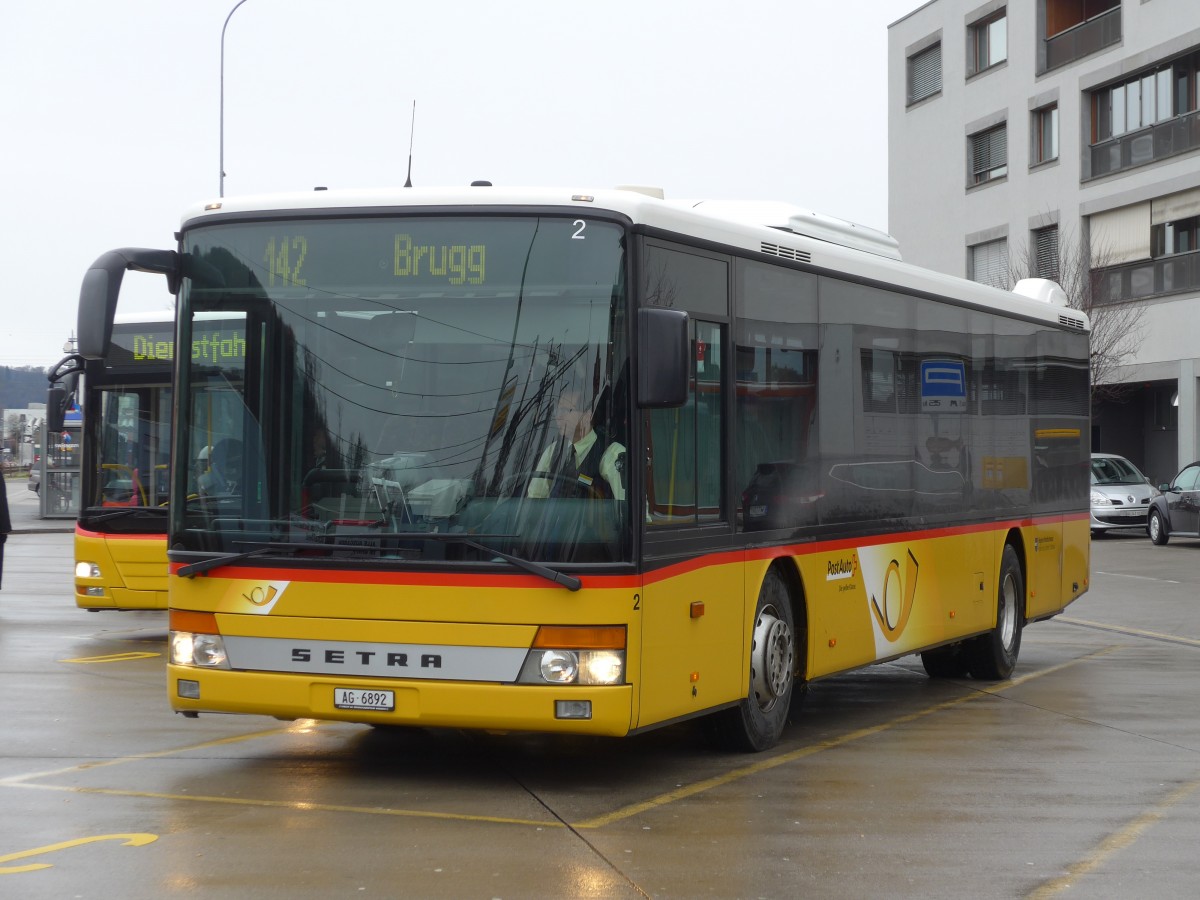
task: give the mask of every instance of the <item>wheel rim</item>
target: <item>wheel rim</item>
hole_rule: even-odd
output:
[[[755,626],[752,655],[752,689],[756,700],[761,710],[768,710],[782,697],[786,695],[791,683],[794,654],[794,637],[786,622],[779,618],[772,607],[766,607],[761,612]]]
[[[1152,540],[1158,540],[1161,532],[1161,520],[1157,514],[1152,514],[1150,518],[1150,533]]]
[[[1017,593],[1015,579],[1009,574],[1004,577],[1001,587],[1001,601],[998,613],[1000,620],[998,624],[1002,645],[1007,653],[1011,650],[1016,631],[1017,601]]]

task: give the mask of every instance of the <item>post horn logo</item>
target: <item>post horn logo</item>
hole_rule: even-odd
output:
[[[882,601],[873,594],[871,598],[872,611],[877,622],[888,642],[895,642],[902,634],[909,620],[915,600],[919,564],[910,549],[907,554],[906,570],[902,578],[899,560],[891,560],[885,572],[882,596]]]

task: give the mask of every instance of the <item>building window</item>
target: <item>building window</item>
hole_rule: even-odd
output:
[[[1152,254],[1155,258],[1193,252],[1200,248],[1200,215],[1151,226],[1151,244]]]
[[[1197,71],[1200,67],[1200,53],[1193,54],[1093,92],[1091,96],[1093,143],[1100,142],[1193,112],[1197,109]]]
[[[1090,157],[1085,166],[1084,179],[1097,178],[1200,149],[1200,112],[1197,101],[1198,79],[1200,75],[1200,51],[1194,51],[1090,92]]]
[[[1033,111],[1031,127],[1031,166],[1057,159],[1059,155],[1058,136],[1058,108],[1056,103]]]
[[[1096,92],[1092,95],[1094,134],[1094,142],[1102,141],[1144,128],[1173,117],[1176,111],[1172,95],[1173,71],[1170,65]]]
[[[970,55],[968,62],[968,75],[975,74],[1006,60],[1007,56],[1006,11],[1002,10],[992,16],[969,26],[968,43]]]
[[[940,92],[942,87],[941,42],[919,52],[908,59],[908,105]]]
[[[1008,258],[1007,239],[1002,238],[969,247],[968,266],[968,277],[974,281],[1007,290],[1010,285]]]
[[[1033,254],[1033,261],[1032,273],[1033,277],[1058,281],[1060,276],[1059,233],[1057,224],[1033,230],[1031,243]]]
[[[1037,52],[1037,71],[1041,73],[1073,62],[1121,41],[1122,28],[1120,0],[1037,0],[1040,31],[1044,22],[1044,33],[1039,33],[1040,40]]]
[[[1046,37],[1051,38],[1096,18],[1120,6],[1120,0],[1046,0]]]
[[[969,185],[977,185],[1007,176],[1007,131],[1005,123],[969,136],[971,173]]]

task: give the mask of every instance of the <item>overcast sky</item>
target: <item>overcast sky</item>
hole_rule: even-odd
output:
[[[887,230],[886,27],[922,4],[922,0],[608,0],[601,2],[458,0],[430,4],[398,0],[247,0],[230,18],[224,44],[224,194],[404,184],[413,105],[417,101],[412,182],[421,186],[465,185],[478,178],[501,184],[598,188],[626,184],[660,185],[669,197],[780,200]],[[171,248],[183,209],[220,192],[221,31],[234,0],[23,0],[5,5],[6,47],[0,58],[0,159],[5,177],[2,254],[6,288],[0,314],[0,364],[47,366],[57,361],[74,329],[79,287],[84,271],[103,251],[128,246]],[[120,312],[170,308],[162,277],[128,273]]]

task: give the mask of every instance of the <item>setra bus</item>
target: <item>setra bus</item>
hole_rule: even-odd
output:
[[[74,398],[85,412],[81,437],[81,502],[74,534],[76,605],[88,611],[166,609],[168,569],[166,544],[175,327],[174,311],[116,315],[103,356],[89,360],[72,353],[52,370],[50,408],[59,408]],[[224,323],[211,317],[199,317],[192,341],[207,341],[222,334]]]
[[[930,675],[1004,679],[1014,670],[1025,625],[1057,614],[1088,589],[1088,322],[1050,282],[1024,282],[1012,293],[905,265],[887,235],[792,208],[671,202],[642,190],[506,189],[490,186],[443,190],[330,191],[212,201],[185,214],[176,250],[123,250],[104,255],[84,279],[98,343],[126,268],[162,272],[178,295],[178,341],[194,343],[203,315],[237,319],[238,347],[176,357],[177,412],[169,512],[170,705],[187,716],[213,711],[366,723],[623,736],[700,716],[719,745],[755,751],[775,745],[811,681],[916,653]],[[183,458],[209,461],[200,479]]]

